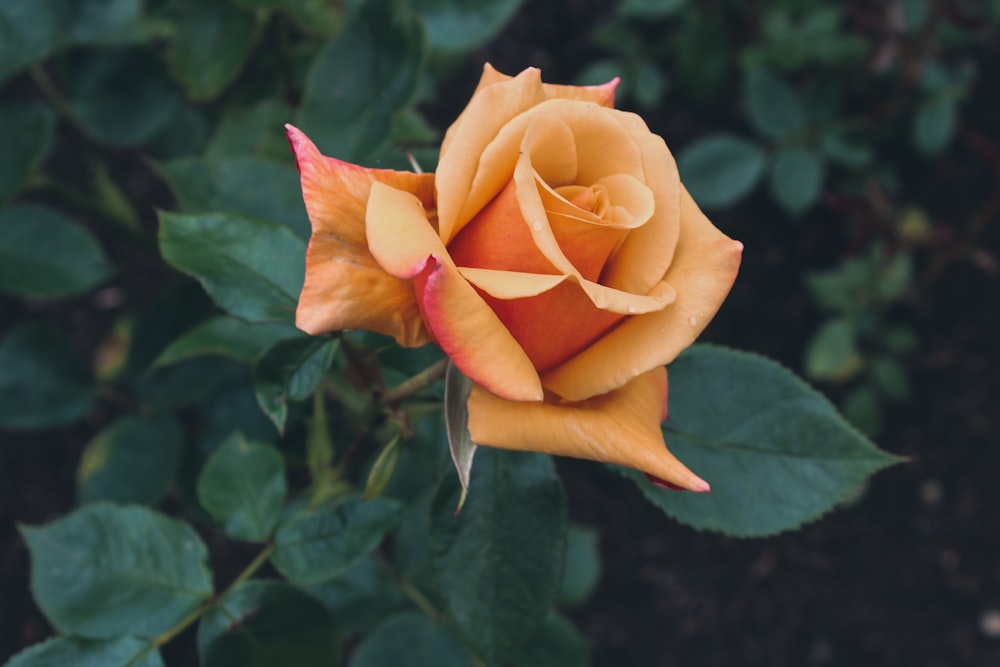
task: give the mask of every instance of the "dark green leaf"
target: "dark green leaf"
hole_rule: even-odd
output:
[[[229,591],[203,616],[198,629],[198,647],[202,667],[328,667],[339,664],[340,644],[333,620],[321,604],[311,596],[283,582],[256,580],[242,583]]]
[[[472,492],[462,513],[454,514],[462,488],[455,476],[446,477],[434,500],[431,512],[432,566],[441,596],[461,633],[488,665],[501,665],[537,630],[554,602],[562,575],[567,531],[566,498],[550,457],[544,455],[480,448],[471,482]]]
[[[428,40],[431,46],[442,50],[453,51],[466,51],[471,50],[485,43],[498,33],[520,8],[525,0],[494,0],[490,2],[482,2],[478,0],[413,0],[412,4],[420,15],[426,28]]]
[[[913,138],[918,149],[926,155],[935,155],[945,149],[950,142],[953,135],[955,126],[956,106],[955,101],[948,99],[941,99],[927,103],[920,107],[914,120],[913,129]]]
[[[565,560],[565,568],[557,600],[560,605],[573,606],[579,605],[586,601],[593,592],[599,582],[601,573],[601,560],[598,541],[599,537],[597,530],[580,525],[570,523],[567,535],[567,544]]]
[[[296,123],[314,140],[324,153],[350,162],[361,163],[371,158],[384,148],[394,114],[410,103],[416,92],[424,55],[424,36],[420,23],[413,11],[398,0],[371,0],[366,2],[345,29],[322,50],[313,63],[306,80],[304,96]]]
[[[846,136],[836,132],[831,132],[824,135],[822,141],[822,149],[825,155],[834,161],[849,167],[859,167],[870,163],[874,156],[872,149],[866,145],[850,141]]]
[[[130,147],[140,145],[149,140],[166,126],[182,103],[182,95],[167,77],[162,65],[151,50],[133,48],[121,49],[101,49],[76,55],[71,62],[71,70],[67,79],[71,111],[81,129],[94,141],[112,146]]]
[[[185,158],[162,164],[162,169],[184,211],[193,213],[208,212],[225,212],[285,224],[301,238],[308,239],[311,230],[304,206],[298,172],[293,166],[259,158],[246,156],[207,160],[199,158]]]
[[[511,663],[520,667],[587,667],[589,663],[589,647],[586,639],[566,618],[555,612],[551,612],[540,629],[519,652],[516,660]]]
[[[292,321],[304,274],[305,243],[285,226],[276,223],[224,214],[186,215],[161,212],[159,242],[162,256],[174,267],[197,278],[218,305],[238,317],[252,321]]]
[[[153,367],[168,365],[200,356],[221,356],[243,363],[250,363],[256,359],[267,349],[279,341],[304,336],[299,330],[288,324],[267,322],[253,323],[229,316],[219,316],[210,319],[187,331],[168,345],[154,362]]]
[[[462,489],[455,512],[460,511],[467,498],[470,477],[473,461],[477,446],[471,439],[468,429],[468,399],[473,383],[461,373],[453,363],[449,361],[445,383],[445,420],[451,456]]]
[[[802,213],[816,202],[821,191],[823,176],[823,165],[819,156],[814,152],[802,149],[793,148],[780,151],[773,162],[770,178],[771,189],[779,204],[789,213],[795,215]]]
[[[31,176],[45,160],[50,150],[55,128],[55,115],[47,106],[32,102],[0,107],[0,146],[4,147],[0,154],[0,202],[12,197],[26,184]]]
[[[322,603],[333,616],[338,627],[347,635],[365,631],[399,608],[405,600],[387,569],[370,557],[366,557],[334,578],[321,584],[306,585],[305,589]]]
[[[842,403],[844,415],[851,424],[864,433],[871,437],[877,436],[884,428],[885,417],[883,411],[882,401],[876,391],[871,387],[864,385],[855,388],[846,395]]]
[[[312,337],[283,341],[274,345],[258,359],[253,368],[254,385],[259,405],[279,430],[283,433],[288,401],[296,402],[304,400],[310,396],[322,380],[330,366],[338,346],[335,340],[325,337]]]
[[[57,48],[59,28],[56,17],[48,3],[37,0],[3,0],[0,4],[0,84],[13,73],[26,66],[45,58]]]
[[[761,68],[753,68],[747,72],[744,87],[744,108],[751,123],[758,132],[773,139],[780,139],[803,129],[806,121],[805,114],[797,93],[791,86],[778,76],[768,70]]]
[[[275,98],[265,98],[252,105],[233,107],[224,114],[215,131],[205,152],[205,157],[212,161],[217,161],[221,158],[253,156],[280,161],[291,164],[292,156],[286,137],[284,125],[294,115],[291,108],[285,101]]]
[[[900,460],[878,449],[842,419],[827,400],[777,363],[756,355],[708,345],[695,345],[670,365],[670,417],[664,428],[667,446],[685,464],[712,483],[712,492],[703,494],[670,491],[651,486],[641,473],[622,469],[623,474],[635,479],[648,499],[684,524],[737,536],[764,536],[792,529],[827,512],[871,474]]]
[[[682,180],[697,203],[704,207],[724,207],[732,205],[750,193],[762,175],[765,165],[765,154],[759,146],[744,138],[722,134],[715,134],[703,138],[688,146],[680,155],[678,163]]]
[[[58,520],[43,526],[21,526],[31,557],[31,587],[35,600],[48,620],[61,632],[96,639],[106,639],[125,634],[153,637],[172,627],[212,593],[211,575],[207,563],[207,549],[193,529],[188,525],[141,507],[99,503],[85,506]]]
[[[59,298],[86,292],[108,278],[113,270],[96,239],[87,231],[53,210],[29,203],[0,209],[0,291],[20,296],[36,298]]]
[[[329,35],[335,32],[342,23],[342,4],[348,3],[334,3],[327,0],[236,0],[237,4],[250,8],[273,9],[282,11],[294,19],[301,28],[315,34]]]
[[[0,415],[0,429],[30,430],[60,426],[75,421],[88,412],[94,398],[93,383],[64,339],[46,328],[28,324],[11,329],[0,343]]]
[[[871,375],[876,385],[883,394],[891,399],[899,401],[907,399],[910,394],[910,381],[909,374],[905,366],[894,358],[882,357],[873,361],[871,365]]]
[[[124,636],[113,639],[98,641],[66,637],[57,637],[30,647],[13,657],[9,662],[5,663],[6,667],[163,667],[164,664],[159,653],[149,640],[128,636]]]
[[[256,29],[256,20],[252,14],[228,3],[214,2],[189,2],[173,4],[174,35],[167,53],[167,62],[173,75],[183,84],[190,98],[197,100],[209,100],[218,96],[240,71],[250,51]]]
[[[207,460],[198,479],[197,488],[199,502],[221,527],[224,533],[233,539],[260,542],[267,540],[275,530],[286,492],[283,457],[273,446],[245,440],[238,432],[225,440]]]
[[[677,12],[684,8],[688,4],[688,0],[622,0],[618,8],[618,12],[624,16],[647,18],[664,17]]]
[[[839,318],[825,322],[815,333],[806,347],[805,360],[805,372],[808,377],[819,380],[844,381],[854,376],[860,369],[863,361],[857,346],[857,328],[850,318]]]
[[[449,626],[436,623],[420,612],[407,612],[388,619],[373,629],[358,646],[350,662],[350,667],[392,667],[405,665],[409,667],[472,667],[473,661],[465,647]]]
[[[162,499],[174,477],[179,460],[182,437],[180,428],[174,419],[166,415],[146,418],[128,415],[119,419],[98,433],[87,445],[82,454],[77,473],[77,495],[79,503],[88,503],[103,500],[154,505]]]
[[[293,582],[301,585],[318,584],[333,579],[358,562],[378,545],[402,515],[403,507],[399,502],[380,497],[363,503],[356,495],[333,505],[325,505],[315,510],[298,512],[279,527],[276,537],[276,548],[271,561],[281,573]]]
[[[62,46],[124,44],[146,40],[147,35],[142,22],[143,0],[37,0],[38,4],[50,4],[57,18],[61,31]]]

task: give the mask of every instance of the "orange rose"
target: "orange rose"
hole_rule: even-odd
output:
[[[675,162],[661,137],[651,133],[639,116],[612,108],[616,81],[593,87],[543,85],[538,69],[527,69],[511,79],[487,65],[473,99],[445,135],[435,175],[362,168],[323,156],[302,132],[289,126],[313,233],[308,249],[306,277],[297,312],[297,325],[309,334],[356,327],[391,335],[404,347],[436,342],[474,385],[468,404],[470,436],[479,445],[571,456],[630,466],[669,486],[705,492],[710,487],[668,453],[659,425],[666,415],[667,378],[664,366],[695,340],[719,308],[735,279],[743,248],[708,222],[680,182]]]

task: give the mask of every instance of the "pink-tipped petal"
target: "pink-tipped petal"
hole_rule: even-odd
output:
[[[323,156],[305,134],[291,126],[287,126],[289,142],[294,150],[300,173],[305,204],[313,229],[307,252],[305,281],[296,312],[296,324],[302,330],[312,334],[344,329],[365,329],[393,336],[403,346],[419,346],[431,340],[423,325],[411,285],[386,273],[368,251],[365,230],[365,208],[372,183],[384,182],[407,191],[424,201],[433,201],[433,175],[368,169]]]
[[[412,280],[424,320],[439,345],[465,375],[499,395],[512,400],[541,400],[543,393],[538,375],[524,351],[478,293],[460,273],[432,227],[419,200],[410,194],[377,183],[372,188],[368,203],[367,222],[368,242],[374,257],[387,272],[403,280]]]

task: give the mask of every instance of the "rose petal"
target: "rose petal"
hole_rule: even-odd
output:
[[[709,486],[677,460],[666,448],[659,424],[666,397],[666,371],[658,368],[637,377],[619,390],[578,403],[556,405],[551,403],[506,401],[477,386],[473,387],[468,403],[470,436],[477,444],[515,450],[542,452],[627,466],[691,491],[709,491]]]
[[[545,100],[539,70],[530,67],[510,80],[494,83],[478,90],[454,125],[450,128],[442,145],[437,172],[437,205],[440,236],[447,244],[457,230],[458,219],[470,190],[484,149],[511,119]]]
[[[459,272],[431,225],[419,200],[413,195],[376,183],[371,189],[366,218],[368,243],[373,256],[388,273],[399,278],[413,281],[424,320],[440,346],[465,375],[500,396],[514,400],[538,400],[543,397],[539,377],[524,351],[477,292]]]
[[[423,325],[411,285],[386,273],[370,254],[365,237],[365,208],[372,182],[384,182],[412,193],[424,201],[433,201],[433,175],[368,169],[322,156],[316,147],[300,130],[288,125],[288,138],[296,157],[301,177],[304,201],[313,229],[307,252],[305,280],[296,313],[296,326],[310,334],[353,328],[375,331],[392,336],[403,346],[419,346],[431,340]]]
[[[739,268],[743,245],[725,236],[705,217],[685,189],[682,193],[680,236],[672,264],[663,279],[676,289],[676,300],[664,310],[630,318],[579,354],[543,375],[543,386],[568,400],[581,400],[615,390],[651,368],[669,363],[698,337],[718,310],[733,284]]]
[[[602,277],[602,283],[627,292],[644,293],[662,278],[671,261],[679,237],[680,223],[681,185],[675,161],[662,138],[650,132],[642,119],[634,114],[620,113],[618,118],[628,130],[634,142],[640,147],[644,182],[652,191],[655,203],[655,210],[646,224],[631,232],[618,250],[609,260]]]

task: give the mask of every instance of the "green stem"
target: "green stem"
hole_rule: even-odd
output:
[[[36,62],[29,69],[30,76],[36,85],[59,115],[70,122],[75,122],[72,114],[71,105],[68,100],[61,92],[49,76],[41,64]]]
[[[445,375],[447,368],[448,360],[444,359],[425,369],[416,375],[387,391],[383,396],[381,401],[384,406],[394,406],[432,384]]]
[[[410,582],[405,576],[398,572],[392,563],[380,552],[376,551],[372,554],[376,561],[385,569],[401,592],[409,598],[419,609],[436,623],[443,622],[444,614],[436,608],[426,595]]]
[[[166,644],[200,619],[205,612],[216,604],[216,597],[202,603],[176,625],[155,638],[152,643],[152,647],[158,648]],[[222,595],[223,596],[240,584],[251,578],[269,559],[275,548],[274,544],[270,543],[256,556],[227,588]]]

